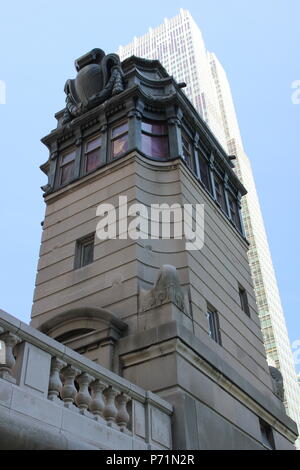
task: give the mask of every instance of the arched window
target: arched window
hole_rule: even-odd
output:
[[[147,155],[154,158],[165,160],[169,158],[168,132],[166,123],[161,121],[142,121],[142,151]]]

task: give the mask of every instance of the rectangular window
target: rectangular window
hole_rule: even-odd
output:
[[[72,151],[67,153],[61,156],[60,167],[60,184],[62,185],[66,184],[71,181],[74,176],[74,171],[76,152],[75,150]]]
[[[189,168],[193,169],[192,147],[192,146],[188,138],[185,134],[182,134],[182,149],[183,157]]]
[[[111,134],[112,157],[115,158],[125,153],[128,149],[128,124],[129,123],[125,122],[121,124],[120,124],[112,129]]]
[[[250,316],[250,311],[248,302],[247,293],[245,289],[241,286],[239,286],[239,290],[240,302],[242,310],[249,316]]]
[[[216,195],[216,199],[221,208],[227,213],[227,209],[226,204],[225,195],[223,182],[219,176],[215,174],[214,177],[215,189]]]
[[[198,155],[199,161],[200,173],[200,177],[203,184],[208,191],[211,192],[211,188],[210,175],[209,167],[207,159],[200,153]]]
[[[221,341],[221,336],[220,331],[218,314],[216,310],[211,307],[208,307],[207,313],[208,325],[208,331],[209,335],[214,341],[220,345],[222,344]]]
[[[85,143],[85,172],[89,172],[93,170],[99,166],[100,164],[102,138],[101,136],[97,136]]]
[[[237,201],[235,197],[232,194],[228,193],[229,206],[230,214],[229,214],[231,219],[236,227],[241,233],[242,231],[241,223],[240,219]]]
[[[95,234],[93,234],[76,241],[75,256],[74,269],[78,269],[92,263],[94,259],[94,242]]]
[[[272,428],[269,424],[264,421],[263,419],[259,418],[259,421],[262,439],[263,444],[270,450],[275,450],[275,445],[273,433]]]
[[[168,135],[167,126],[164,122],[154,121],[142,121],[142,151],[147,155],[151,157],[165,160],[169,158],[169,154]]]

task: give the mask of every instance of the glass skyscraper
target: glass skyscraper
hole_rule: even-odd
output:
[[[130,44],[119,47],[118,53],[122,60],[132,55],[159,60],[170,74],[179,82],[185,81],[187,85],[184,91],[199,113],[209,126],[228,153],[236,156],[235,164],[236,172],[249,192],[242,200],[242,213],[246,237],[250,243],[249,252],[249,260],[258,307],[266,352],[270,364],[280,369],[284,382],[286,411],[296,422],[300,431],[300,394],[295,367],[279,292],[253,175],[250,161],[244,149],[229,83],[225,72],[216,55],[207,51],[199,28],[188,11],[181,9],[180,14],[171,19],[165,19],[163,24],[148,31],[144,36],[134,38]],[[300,439],[297,446],[300,447]]]

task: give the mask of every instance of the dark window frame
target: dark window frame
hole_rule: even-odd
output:
[[[248,297],[246,289],[241,285],[239,283],[238,288],[239,290],[240,304],[243,311],[249,318],[250,316],[250,310],[248,301]]]
[[[97,133],[92,136],[88,137],[84,142],[83,157],[83,171],[84,175],[88,174],[94,171],[101,166],[101,152],[103,144],[103,134],[101,133]],[[90,170],[87,170],[88,157],[91,153],[95,151],[96,150],[100,151],[99,152],[99,164],[95,167]],[[99,137],[101,140],[100,145],[96,147],[93,150],[87,151],[87,148],[88,144],[94,140],[98,139]]]
[[[208,333],[211,339],[221,346],[222,346],[221,334],[220,327],[219,319],[219,315],[216,309],[209,305],[207,307],[206,315],[208,323]]]
[[[229,189],[228,194],[229,213],[229,217],[232,222],[239,232],[242,233],[242,224],[240,214],[238,201],[237,196],[232,193]]]
[[[224,180],[219,174],[219,173],[215,171],[213,177],[214,177],[215,193],[215,198],[217,203],[222,210],[228,215],[228,214],[225,191]]]
[[[74,270],[79,269],[93,263],[94,259],[95,234],[95,233],[88,235],[77,240],[76,241],[75,249],[74,266]],[[86,248],[91,247],[92,245],[92,254],[88,260],[85,260],[85,252]]]
[[[74,178],[75,163],[77,155],[76,156],[77,151],[76,147],[73,147],[69,149],[64,151],[60,154],[59,160],[58,185],[60,187],[64,186],[70,183]],[[63,182],[62,183],[63,169],[65,168],[72,165],[73,167],[73,172],[71,176],[67,181]],[[63,163],[64,158],[69,155],[72,155],[70,154],[74,154],[74,158],[70,161],[66,163]]]
[[[141,128],[141,149],[143,153],[151,158],[152,158],[159,161],[168,161],[170,158],[170,147],[169,142],[168,125],[166,121],[164,120],[157,120],[145,118],[142,119]],[[150,155],[143,149],[143,135],[147,136],[154,139],[157,138],[159,139],[164,138],[166,143],[167,149],[167,153],[164,158],[158,156]],[[150,124],[164,126],[165,128],[165,132],[163,133],[158,133],[144,129],[142,124]]]
[[[266,447],[270,450],[274,450],[276,449],[275,444],[273,430],[271,426],[261,418],[259,416],[259,422],[262,439],[262,441],[265,447]]]
[[[129,148],[129,120],[125,119],[115,123],[111,126],[110,131],[110,151],[109,153],[110,157],[109,162],[116,160],[121,157],[125,155],[128,152]],[[114,142],[124,137],[125,136],[127,136],[127,146],[126,150],[123,151],[116,155],[113,154]],[[122,126],[127,123],[127,129],[115,136],[113,136],[113,130],[117,128]]]
[[[184,129],[181,134],[182,146],[182,153],[183,159],[187,165],[191,170],[194,174],[196,174],[195,170],[194,157],[194,150],[193,146],[192,141],[188,134]],[[184,141],[188,144],[188,148],[185,146]],[[187,157],[185,154],[185,150],[187,150]]]
[[[200,180],[202,184],[209,193],[211,196],[212,194],[212,186],[210,172],[210,168],[209,159],[206,155],[205,153],[200,150],[200,151],[197,152],[198,163],[199,163]],[[203,172],[201,168],[205,168]],[[205,166],[201,165],[201,161],[204,165]]]

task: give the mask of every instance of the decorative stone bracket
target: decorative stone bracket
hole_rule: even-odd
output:
[[[159,271],[153,288],[148,291],[141,289],[140,294],[140,311],[144,312],[148,310],[162,305],[166,303],[174,303],[181,311],[190,316],[188,299],[186,294],[181,286],[176,267],[169,265],[163,265]]]
[[[275,395],[282,401],[284,401],[284,391],[283,380],[281,372],[276,367],[270,366],[269,367],[269,368],[272,380],[273,390]]]

